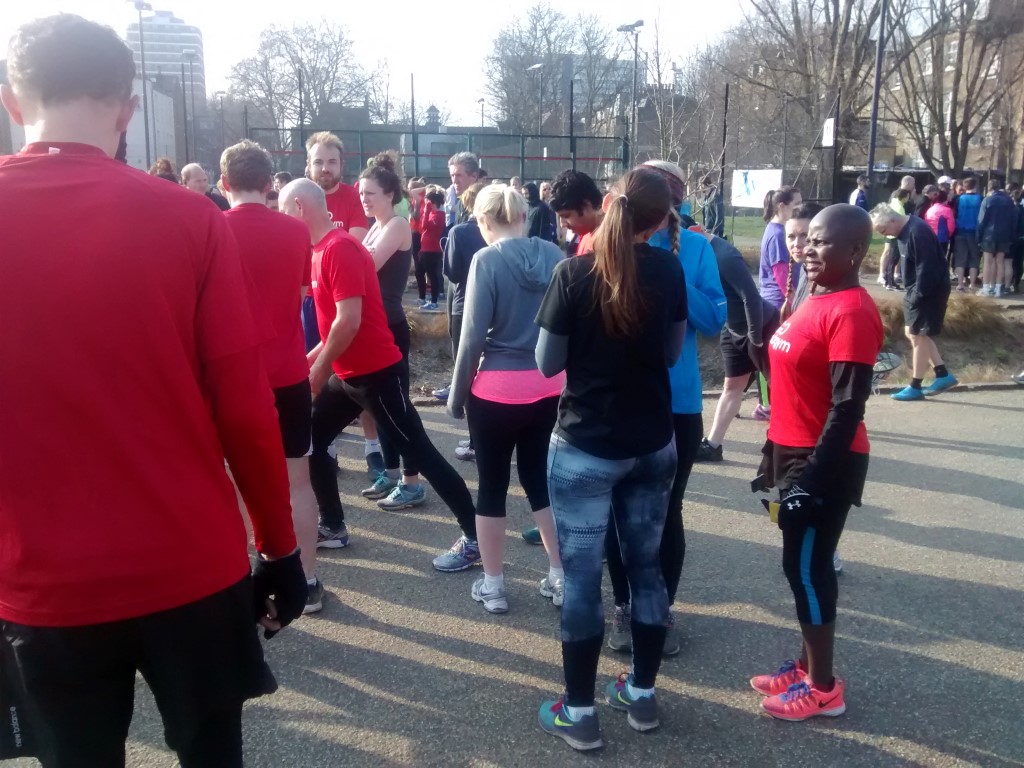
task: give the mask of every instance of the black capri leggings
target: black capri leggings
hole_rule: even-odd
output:
[[[425,301],[427,290],[427,280],[429,277],[431,299],[432,303],[437,303],[439,291],[442,284],[442,254],[438,252],[421,251],[416,261],[416,276],[419,298]]]
[[[833,559],[851,507],[855,504],[859,505],[868,467],[869,455],[850,452],[844,461],[841,477],[830,485],[820,507],[815,508],[811,520],[807,525],[783,528],[783,569],[794,596],[798,619],[802,624],[817,625],[829,624],[835,620],[838,596],[838,582],[834,568]],[[778,483],[781,498],[799,475],[811,450],[793,449],[775,446],[776,476],[784,478]]]
[[[557,415],[558,395],[528,404],[507,404],[484,400],[470,393],[467,403],[466,411],[474,446],[479,479],[477,514],[486,517],[505,517],[507,494],[510,482],[512,453],[515,449],[520,483],[534,512],[550,506],[547,483],[547,462],[548,446]]]
[[[669,505],[660,548],[660,558],[663,576],[666,584],[670,605],[674,604],[681,577],[686,548],[682,512],[683,498],[703,435],[703,416],[699,414],[672,414],[677,453],[677,468],[669,499]],[[625,568],[622,561],[615,525],[609,525],[606,540],[607,563],[616,605],[630,604],[630,590]]]
[[[409,357],[411,338],[408,322],[404,317],[401,322],[389,325],[396,344],[402,355],[402,359],[398,364],[399,376],[404,393],[408,398],[410,378]],[[377,430],[386,469],[398,469],[400,461],[399,453],[397,448],[384,430]],[[419,473],[414,461],[407,456],[402,458],[404,476],[411,477]]]

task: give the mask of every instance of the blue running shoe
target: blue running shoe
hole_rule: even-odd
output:
[[[929,396],[939,394],[953,388],[959,383],[957,378],[951,374],[947,375],[936,379],[928,386],[923,389],[924,395]]]
[[[432,396],[441,401],[446,402],[449,396],[450,389],[449,385],[432,391]]]
[[[398,481],[389,477],[386,472],[379,473],[371,486],[361,491],[361,495],[368,499],[376,500],[384,498],[391,494],[394,489],[398,486]]]
[[[425,486],[421,483],[415,486],[411,486],[404,483],[398,483],[386,498],[381,499],[376,503],[382,510],[395,511],[412,508],[425,502],[426,495]]]
[[[631,675],[623,672],[617,679],[610,682],[606,688],[606,700],[610,707],[617,710],[626,712],[628,724],[635,730],[643,732],[657,728],[660,724],[658,717],[656,696],[633,698],[628,691],[627,684]]]
[[[465,570],[481,562],[481,557],[477,541],[461,536],[452,546],[450,550],[433,560],[434,569],[444,572],[455,572]]]
[[[891,399],[899,401],[920,401],[925,399],[924,391],[921,389],[908,386],[903,389],[891,395]]]
[[[565,710],[562,697],[556,701],[544,701],[539,710],[539,726],[546,732],[562,739],[577,751],[593,750],[604,746],[596,714],[586,715],[577,721],[572,719]]]

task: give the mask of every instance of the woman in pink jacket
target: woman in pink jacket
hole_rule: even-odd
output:
[[[940,190],[939,195],[925,213],[924,219],[937,237],[941,248],[946,249],[952,240],[956,226],[954,213],[948,202],[948,191]]]

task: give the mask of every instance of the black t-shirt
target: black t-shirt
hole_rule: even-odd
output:
[[[667,361],[671,326],[687,318],[686,286],[680,261],[669,252],[644,244],[635,245],[639,290],[645,301],[641,332],[629,338],[614,338],[607,335],[595,297],[594,257],[588,254],[559,262],[535,321],[549,333],[568,337],[565,389],[560,399],[556,433],[582,451],[601,458],[614,460],[647,455],[663,448],[672,438],[671,393]]]
[[[898,236],[897,243],[902,259],[902,273],[907,296],[916,302],[920,298],[949,292],[949,272],[945,257],[941,252],[936,235],[922,219],[912,216]]]

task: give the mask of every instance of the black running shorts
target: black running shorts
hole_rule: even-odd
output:
[[[305,457],[309,455],[311,447],[312,401],[311,389],[308,379],[295,384],[274,389],[275,402],[286,458],[292,459]]]

